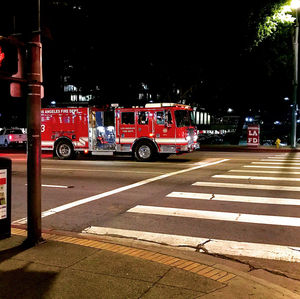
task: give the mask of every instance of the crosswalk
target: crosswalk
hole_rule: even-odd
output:
[[[203,221],[207,220],[222,223],[252,225],[256,224],[263,225],[266,233],[271,226],[277,228],[300,228],[300,215],[284,215],[285,211],[289,208],[295,209],[300,206],[300,193],[299,176],[300,172],[293,169],[300,169],[300,161],[300,157],[289,157],[285,159],[286,155],[275,155],[246,165],[242,165],[241,169],[231,169],[226,173],[212,175],[210,181],[196,181],[192,183],[193,188],[202,187],[213,188],[214,193],[206,192],[188,192],[175,190],[165,195],[167,199],[177,202],[181,199],[195,201],[201,204],[211,202],[221,203],[225,210],[193,209],[170,206],[137,205],[129,209],[125,213],[128,217],[138,215],[145,217],[153,216],[183,218]],[[229,240],[217,238],[197,237],[173,234],[167,234],[145,231],[92,226],[85,229],[83,233],[115,235],[178,246],[187,246],[216,254],[223,254],[289,261],[300,262],[300,248],[288,245],[275,244],[237,240],[233,237]],[[267,191],[278,191],[278,197],[262,196],[265,194],[254,195],[250,193]],[[241,205],[255,204],[258,214],[245,212],[246,208]],[[274,210],[280,214],[275,216],[273,211],[269,213],[268,206],[278,207]],[[238,191],[238,195],[232,195],[232,189]],[[260,211],[259,205],[265,207]],[[232,204],[240,204],[233,208]],[[290,198],[291,191],[294,196]],[[239,181],[249,181],[244,183]],[[242,208],[238,212],[237,208]]]

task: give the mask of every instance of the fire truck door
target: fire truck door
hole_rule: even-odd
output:
[[[154,127],[155,127],[155,139],[158,145],[166,145],[171,144],[171,145],[176,143],[176,139],[175,137],[176,135],[175,122],[172,116],[172,114],[170,110],[160,110],[162,111],[157,111],[155,114],[155,121],[156,123]]]
[[[136,131],[135,116],[135,112],[131,111],[127,112],[123,111],[122,113],[121,111],[121,120],[119,129],[120,133],[120,143],[125,144],[132,144],[134,141],[136,137]]]
[[[138,111],[137,114],[137,138],[145,137],[150,138],[148,137],[152,138],[154,136],[152,130],[152,118],[149,112],[147,111]]]

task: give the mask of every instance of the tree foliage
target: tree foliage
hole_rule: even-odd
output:
[[[266,39],[269,38],[274,39],[276,35],[281,33],[286,27],[290,29],[295,20],[295,19],[292,15],[292,11],[290,7],[290,1],[284,0],[279,0],[272,3],[267,4],[261,11],[259,16],[262,20],[258,23],[257,30],[257,36],[254,42],[256,46],[257,46]]]

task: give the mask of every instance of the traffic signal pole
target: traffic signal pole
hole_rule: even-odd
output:
[[[27,139],[28,137],[27,146],[27,231],[28,229],[26,244],[32,247],[42,241],[41,232],[41,133],[40,128],[41,122],[40,118],[41,114],[41,47],[40,33],[37,32],[32,34],[32,40],[28,42],[28,56],[27,61],[28,65],[27,74]]]
[[[291,148],[295,149],[297,146],[297,124],[298,104],[298,67],[299,43],[298,38],[299,40],[299,26],[298,11],[296,8],[296,22],[295,27],[294,48],[294,71],[293,90],[293,94],[292,113],[292,117],[291,121],[292,125],[291,130]]]

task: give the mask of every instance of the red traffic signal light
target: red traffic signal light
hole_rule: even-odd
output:
[[[9,75],[10,76],[17,73],[18,71],[18,50],[17,45],[13,43],[13,41],[9,38],[0,37],[0,73],[5,75]]]

